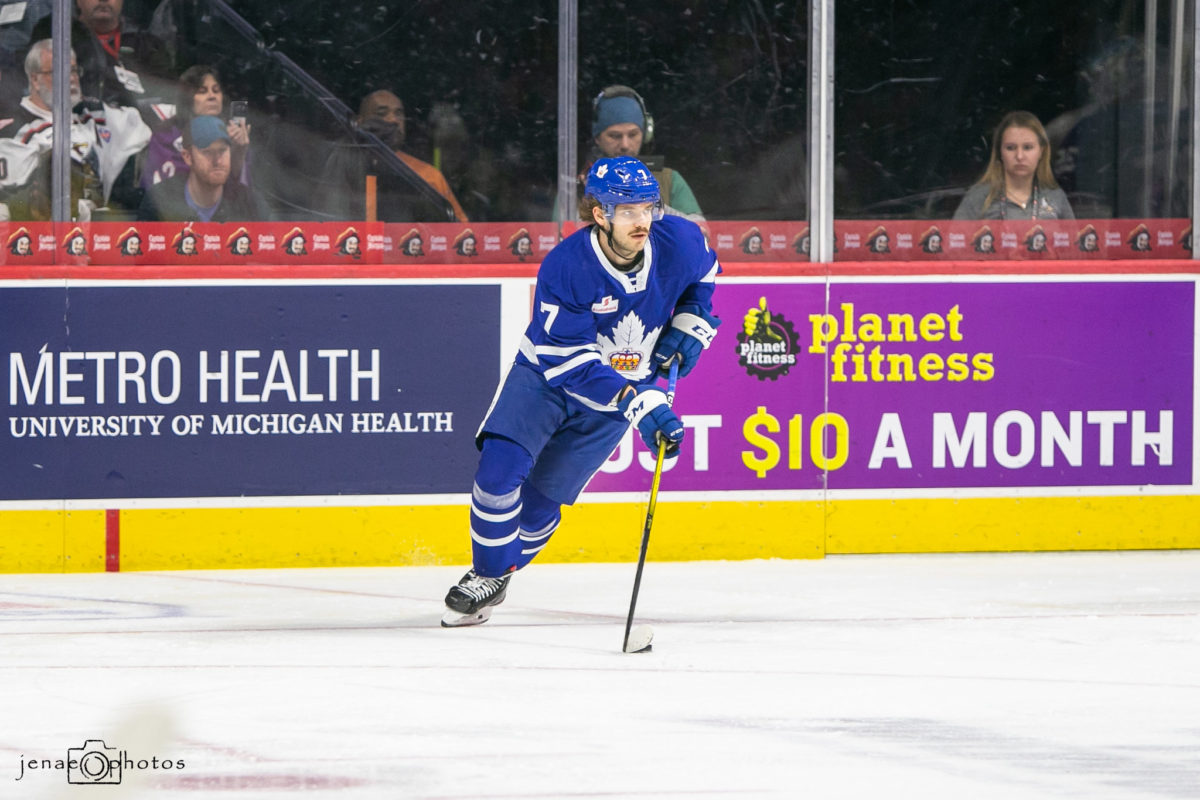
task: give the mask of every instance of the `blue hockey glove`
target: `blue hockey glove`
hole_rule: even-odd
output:
[[[618,401],[618,407],[622,413],[637,429],[648,448],[657,453],[659,439],[666,442],[665,456],[669,458],[677,455],[685,435],[683,425],[668,404],[665,392],[657,387],[648,385],[637,387],[636,391],[628,391]]]
[[[716,334],[716,329],[722,321],[696,305],[687,305],[679,307],[671,322],[671,327],[661,335],[657,343],[652,357],[659,372],[667,374],[672,359],[680,358],[679,376],[684,377],[694,368],[702,351],[710,346]]]

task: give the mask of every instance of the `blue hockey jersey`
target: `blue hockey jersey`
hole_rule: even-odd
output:
[[[658,338],[669,324],[677,305],[694,304],[711,313],[712,299],[719,263],[694,222],[675,216],[667,216],[651,224],[641,269],[631,274],[622,273],[603,255],[594,225],[580,230],[558,244],[545,258],[539,268],[532,320],[523,337],[517,360],[538,370],[548,383],[586,407],[616,413],[615,397],[628,383],[648,382],[654,371],[651,356]]]

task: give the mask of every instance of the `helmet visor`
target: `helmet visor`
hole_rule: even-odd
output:
[[[664,214],[664,209],[661,199],[653,202],[626,204],[621,204],[614,207],[608,216],[610,220],[623,224],[636,224],[643,221],[649,222],[661,220]]]

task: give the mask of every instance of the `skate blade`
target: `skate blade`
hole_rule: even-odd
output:
[[[446,628],[470,626],[484,623],[490,618],[493,606],[486,606],[471,614],[463,614],[452,609],[447,608],[441,620],[441,626]]]

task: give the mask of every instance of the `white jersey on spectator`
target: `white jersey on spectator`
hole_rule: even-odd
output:
[[[71,130],[71,157],[77,163],[90,165],[102,184],[104,200],[108,199],[114,182],[129,159],[143,149],[149,141],[151,132],[136,108],[105,105],[94,110],[86,109],[73,115]],[[27,96],[22,101],[16,116],[0,129],[0,191],[8,191],[25,186],[53,147],[53,121],[51,112],[34,105]]]

